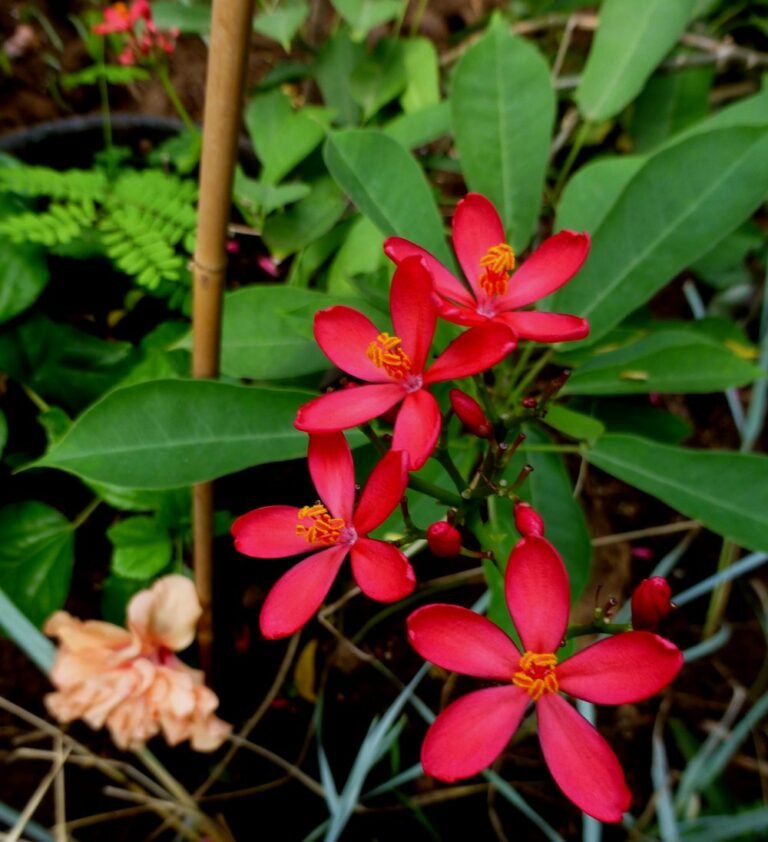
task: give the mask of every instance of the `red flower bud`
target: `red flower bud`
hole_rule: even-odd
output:
[[[490,422],[479,403],[470,396],[459,389],[451,389],[449,396],[454,411],[463,424],[475,435],[481,438],[489,438],[492,433],[492,426]]]
[[[543,536],[545,529],[543,519],[532,507],[529,503],[523,502],[519,502],[515,505],[514,514],[516,527],[518,531],[523,537],[532,536]]]
[[[461,536],[458,530],[453,526],[445,521],[439,521],[430,525],[427,530],[427,541],[431,551],[436,556],[449,558],[458,555],[461,549]]]
[[[643,580],[634,591],[631,598],[632,622],[634,630],[642,630],[653,631],[664,617],[675,607],[671,600],[671,590],[666,578],[655,576]]]

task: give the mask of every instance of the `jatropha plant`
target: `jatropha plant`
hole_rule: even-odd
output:
[[[453,242],[467,285],[421,247],[401,238],[389,238],[383,248],[396,265],[390,291],[391,325],[375,324],[359,311],[339,305],[315,314],[315,338],[330,361],[354,379],[300,407],[294,425],[309,434],[309,469],[319,497],[302,507],[268,505],[240,516],[231,527],[237,550],[249,556],[267,559],[309,554],[281,576],[261,607],[260,628],[267,638],[280,638],[296,632],[318,611],[347,556],[355,580],[366,597],[392,603],[413,593],[417,575],[400,546],[422,537],[437,557],[465,555],[492,559],[479,531],[491,496],[512,507],[519,540],[507,558],[493,559],[504,572],[503,598],[516,632],[513,637],[490,619],[459,606],[443,604],[421,606],[407,620],[408,641],[422,657],[443,668],[495,683],[451,702],[428,730],[421,752],[423,771],[444,782],[469,777],[491,765],[512,738],[529,706],[534,703],[544,758],[562,792],[587,814],[606,822],[619,822],[632,801],[619,762],[600,734],[560,694],[599,704],[625,704],[655,695],[675,678],[684,661],[678,647],[651,631],[671,606],[664,580],[643,582],[632,605],[636,626],[610,622],[609,612],[597,611],[592,624],[568,627],[571,587],[566,567],[555,546],[545,537],[543,517],[515,494],[527,475],[526,469],[511,487],[502,477],[521,441],[520,420],[541,407],[566,380],[558,377],[539,400],[525,399],[509,406],[509,397],[529,373],[517,370],[511,382],[504,364],[520,339],[554,343],[585,338],[590,328],[585,320],[574,316],[524,308],[561,287],[577,274],[589,251],[589,236],[565,230],[545,241],[518,269],[496,210],[484,196],[471,193],[458,204],[453,221]],[[381,454],[357,500],[352,454],[343,432],[360,425]],[[403,496],[407,485],[450,504],[445,517],[423,529],[414,524]],[[445,430],[453,414],[481,447],[468,474],[460,471]],[[434,455],[455,483],[457,493],[447,495],[415,474]],[[369,536],[402,502],[405,536],[392,542]],[[473,395],[453,387],[445,418],[432,386],[472,376]],[[465,329],[433,358],[432,347],[439,318]],[[607,636],[572,654],[558,654],[570,638],[597,633]],[[391,434],[383,431],[381,418],[394,425]]]

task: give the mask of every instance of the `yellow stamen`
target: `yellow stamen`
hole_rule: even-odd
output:
[[[513,674],[512,683],[527,691],[533,700],[538,701],[545,693],[555,693],[559,691],[559,687],[555,670],[557,659],[553,653],[538,653],[526,651],[520,659],[517,672]]]
[[[410,373],[412,366],[411,360],[402,348],[401,341],[399,337],[383,332],[367,347],[367,356],[376,367],[384,369],[389,376],[396,380],[400,380]]]
[[[302,521],[308,518],[313,521],[311,527],[301,522],[296,525],[296,534],[304,536],[308,543],[317,543],[331,545],[338,542],[346,525],[343,518],[332,518],[323,504],[318,503],[311,506],[304,506],[298,513],[298,519]]]
[[[515,255],[513,249],[507,243],[502,243],[490,248],[480,260],[480,265],[485,271],[479,279],[479,285],[488,295],[503,295],[507,290],[509,274],[515,267]]]

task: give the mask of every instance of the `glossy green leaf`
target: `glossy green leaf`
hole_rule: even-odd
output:
[[[450,98],[453,115],[455,139],[466,181],[470,189],[482,193],[493,202],[500,213],[512,245],[518,251],[524,250],[538,222],[555,113],[555,96],[547,63],[532,43],[510,33],[507,26],[499,19],[482,39],[464,53],[453,75]]]
[[[263,166],[260,181],[265,184],[277,184],[321,143],[326,131],[324,124],[327,120],[326,109],[308,106],[294,111],[288,96],[277,89],[252,97],[245,112],[245,123],[255,150]]]
[[[420,37],[402,40],[403,54],[403,59],[407,80],[407,84],[400,101],[406,114],[420,111],[426,108],[437,105],[440,99],[440,84],[438,55],[434,43],[426,38]]]
[[[235,175],[233,190],[233,198],[239,209],[250,224],[261,225],[262,216],[296,202],[308,196],[312,189],[306,184],[301,182],[290,182],[278,185],[265,183],[259,180],[247,177],[239,168]]]
[[[144,383],[111,392],[77,419],[66,436],[30,467],[50,467],[62,469],[85,479],[133,488],[155,489],[176,487],[210,480],[254,465],[303,457],[306,453],[306,435],[294,429],[293,422],[297,408],[315,395],[304,391],[246,387],[205,380],[167,380]]]
[[[593,399],[589,399],[589,408],[594,418],[604,425],[605,430],[609,433],[623,434],[637,436],[669,444],[680,444],[692,434],[692,426],[679,416],[650,404],[647,398],[639,397],[635,399],[623,397]]]
[[[630,124],[630,131],[634,144],[634,150],[641,153],[650,151],[682,130],[706,117],[709,105],[708,100],[714,73],[711,67],[692,67],[674,72],[653,74],[635,103]]]
[[[362,118],[365,123],[385,105],[400,95],[404,90],[407,80],[403,44],[395,39],[381,39],[375,46],[372,51],[364,56],[355,67],[349,79],[349,90],[355,101],[362,107]]]
[[[565,394],[613,395],[651,393],[705,393],[748,384],[764,375],[760,369],[726,346],[692,331],[666,330],[639,339],[614,351],[598,354],[575,370],[563,390]]]
[[[152,17],[159,29],[177,28],[183,33],[202,35],[210,33],[211,25],[211,9],[209,4],[186,5],[175,0],[171,2],[167,0],[158,0],[152,4]]]
[[[636,97],[655,68],[671,49],[688,24],[694,0],[605,0],[601,7],[599,23],[584,71],[576,93],[576,101],[581,112],[588,121],[596,122],[615,116]]]
[[[222,329],[221,366],[223,373],[233,377],[260,380],[280,380],[326,369],[331,366],[311,335],[310,322],[305,333],[300,333],[294,321],[289,318],[291,312],[299,308],[318,310],[330,305],[328,296],[323,293],[279,285],[258,284],[225,295]]]
[[[395,19],[401,14],[403,6],[403,0],[331,0],[332,4],[336,10],[351,27],[353,40],[362,41],[371,29],[379,25]]]
[[[311,193],[283,212],[269,217],[264,227],[263,237],[273,256],[282,259],[294,253],[325,234],[336,224],[346,208],[345,199],[332,179],[326,176],[322,176],[311,183]]]
[[[172,545],[168,530],[159,523],[154,517],[136,516],[119,521],[107,530],[107,536],[113,545],[112,561],[111,566],[113,572],[119,576],[137,579],[146,579],[154,577],[170,563],[172,555]]]
[[[383,235],[367,217],[358,216],[349,230],[345,239],[337,251],[329,270],[327,287],[330,293],[353,294],[357,292],[353,279],[360,275],[374,274],[386,260],[383,251]]]
[[[591,235],[598,229],[627,186],[645,162],[645,158],[640,156],[622,156],[599,159],[578,170],[568,182],[563,192],[557,210],[555,230],[588,231]]]
[[[49,275],[43,251],[37,246],[13,243],[4,238],[0,238],[0,324],[9,321],[32,305],[48,283]]]
[[[396,141],[381,132],[370,130],[345,130],[328,135],[324,148],[325,161],[334,179],[356,205],[386,236],[395,235],[410,239],[425,248],[449,266],[454,265],[444,237],[443,224],[435,200],[423,172],[408,151]]]
[[[658,498],[687,517],[698,519],[708,528],[749,549],[761,551],[768,551],[768,457],[727,451],[703,451],[662,444],[642,437],[606,434],[584,452],[589,462],[610,474]]]
[[[691,270],[709,285],[719,289],[724,289],[737,284],[752,284],[753,276],[747,265],[747,258],[752,254],[760,253],[765,247],[768,240],[768,236],[754,220],[748,220],[745,224],[720,241],[713,249],[700,258],[691,266]]]
[[[71,523],[58,511],[39,501],[10,504],[0,509],[0,587],[24,614],[34,623],[39,626],[55,611],[62,607],[68,595],[74,557],[74,537]]]
[[[434,105],[426,107],[418,111],[399,115],[381,129],[388,135],[396,140],[407,149],[414,149],[432,142],[450,133],[452,125],[450,103],[445,100]]]
[[[286,52],[290,51],[291,42],[308,17],[310,9],[308,3],[303,0],[281,0],[267,6],[254,17],[253,26],[255,31],[280,43]]]
[[[593,441],[605,432],[604,425],[595,417],[574,410],[559,403],[548,405],[547,413],[542,420],[546,425],[568,437],[578,440]]]
[[[647,300],[678,273],[708,251],[715,242],[737,227],[759,207],[768,191],[768,129],[732,128],[698,134],[664,149],[647,160],[625,187],[594,234],[590,256],[579,275],[550,298],[548,305],[552,310],[577,314],[587,318],[592,328],[588,342],[594,342]]]

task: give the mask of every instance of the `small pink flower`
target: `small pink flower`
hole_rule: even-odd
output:
[[[352,454],[342,432],[310,436],[308,458],[309,470],[321,500],[315,504],[299,508],[277,504],[256,509],[236,519],[231,528],[237,551],[256,558],[281,558],[308,552],[313,553],[281,577],[267,596],[260,613],[260,628],[265,637],[275,639],[293,634],[315,614],[329,590],[345,558],[349,555],[355,580],[366,595],[381,602],[394,602],[412,593],[416,578],[407,557],[392,544],[366,537],[367,533],[378,527],[401,501],[408,479],[405,453],[395,450],[388,452],[373,470],[355,508],[355,484]]]
[[[496,624],[472,611],[452,605],[428,605],[412,613],[408,620],[408,636],[417,653],[447,670],[502,683],[467,694],[444,709],[427,732],[420,757],[426,773],[446,782],[475,775],[492,763],[510,741],[530,703],[535,702],[539,736],[545,760],[561,791],[586,813],[604,822],[619,822],[632,801],[617,758],[599,733],[559,693],[599,704],[621,704],[639,701],[659,692],[674,679],[683,664],[682,654],[672,643],[648,632],[627,632],[600,640],[559,663],[556,653],[566,633],[570,600],[568,576],[560,555],[546,539],[534,534],[523,538],[512,551],[505,574],[505,599],[522,644],[522,651]]]
[[[384,244],[385,254],[398,265],[415,254],[423,258],[434,277],[440,317],[457,324],[472,326],[494,322],[503,323],[512,329],[518,337],[543,342],[557,342],[585,338],[589,331],[588,322],[576,316],[521,309],[557,290],[577,273],[587,256],[590,242],[588,234],[563,231],[549,238],[512,274],[516,259],[513,251],[506,241],[502,222],[492,203],[481,194],[471,193],[458,203],[453,219],[453,245],[460,264],[469,283],[469,289],[432,255],[416,244],[398,237],[391,237]]]
[[[667,580],[659,575],[643,580],[634,591],[631,598],[632,624],[634,629],[652,631],[656,629],[663,618],[672,611],[675,607],[671,600],[671,589]]]
[[[214,751],[226,738],[232,728],[213,714],[219,702],[214,692],[204,686],[202,673],[187,666],[173,654],[191,645],[201,611],[193,583],[181,575],[170,575],[157,580],[151,588],[135,594],[128,606],[128,629],[99,621],[81,621],[62,611],[56,613],[46,622],[45,633],[59,638],[60,646],[51,673],[51,680],[58,690],[45,696],[45,704],[53,716],[61,722],[82,719],[93,728],[107,727],[119,748],[138,748],[161,731],[171,746],[189,738],[193,748],[202,751]]]
[[[461,534],[454,526],[445,521],[437,521],[429,526],[426,531],[428,546],[433,554],[439,557],[451,558],[456,556],[460,553],[462,544]]]
[[[402,402],[395,422],[392,448],[408,452],[411,471],[421,468],[435,448],[441,428],[441,409],[427,387],[435,383],[476,374],[495,365],[515,348],[515,338],[509,329],[500,324],[489,324],[468,330],[456,339],[427,368],[428,356],[436,325],[437,316],[433,300],[432,277],[420,258],[412,257],[399,265],[393,278],[390,293],[390,309],[395,333],[382,332],[362,313],[345,306],[336,306],[321,311],[315,316],[314,331],[317,342],[332,362],[345,372],[368,383],[356,389],[339,391],[321,396],[300,407],[294,425],[299,429],[313,434],[351,428],[376,418]]]
[[[493,430],[490,422],[479,403],[469,395],[458,389],[452,389],[449,394],[450,401],[453,409],[459,419],[468,430],[479,438],[487,438],[491,437]]]

